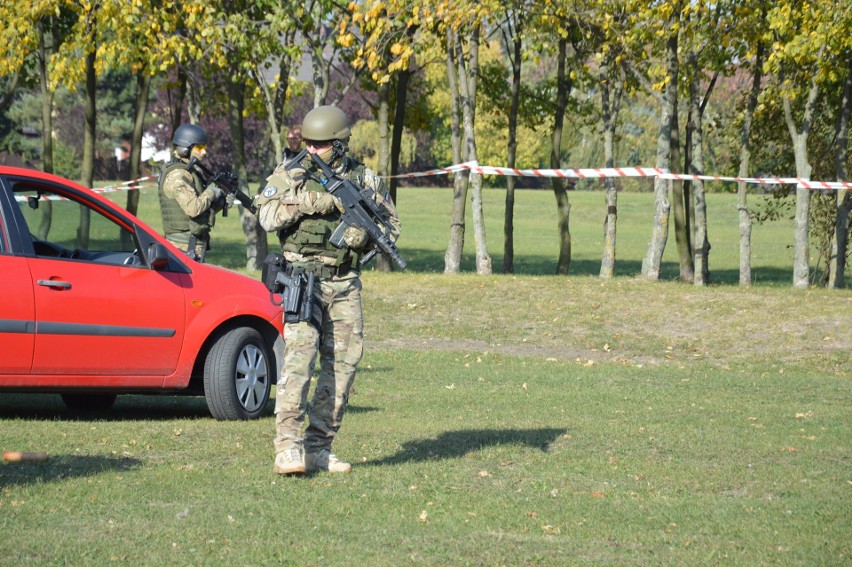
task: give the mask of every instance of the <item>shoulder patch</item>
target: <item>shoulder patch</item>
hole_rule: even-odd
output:
[[[277,193],[278,189],[271,185],[265,188],[262,193],[262,196],[266,198],[271,198]]]

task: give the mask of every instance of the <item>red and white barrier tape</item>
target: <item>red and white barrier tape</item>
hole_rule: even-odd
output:
[[[522,169],[479,165],[475,160],[422,172],[405,173],[387,177],[404,178],[411,178],[433,176],[468,171],[486,175],[493,175],[550,178],[594,179],[642,177],[676,180],[694,180],[736,182],[763,185],[795,185],[814,190],[852,189],[852,182],[836,181],[832,182],[780,177],[748,178],[672,173],[663,169],[642,167],[600,168],[558,169]],[[142,189],[156,186],[156,183],[142,183],[146,181],[159,179],[157,174],[111,186],[92,189],[99,193]]]
[[[793,178],[770,177],[766,178],[747,178],[669,173],[664,169],[640,167],[572,169],[520,169],[479,165],[475,160],[442,168],[422,172],[401,174],[393,177],[402,178],[420,177],[453,173],[465,170],[485,175],[494,175],[551,178],[555,177],[580,179],[597,178],[651,177],[676,180],[695,180],[741,182],[763,185],[770,184],[794,184],[813,190],[852,189],[852,182],[830,182]]]
[[[118,191],[134,190],[156,186],[156,183],[151,183],[145,184],[141,182],[158,179],[159,175],[150,175],[138,179],[129,181],[113,186],[93,188],[93,191],[100,193],[106,193]]]

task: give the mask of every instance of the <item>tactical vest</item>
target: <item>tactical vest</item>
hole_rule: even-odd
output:
[[[195,236],[198,241],[206,241],[213,223],[215,213],[211,210],[206,211],[195,217],[189,217],[175,200],[165,195],[164,190],[164,182],[167,175],[173,170],[186,168],[186,163],[178,160],[174,160],[163,166],[160,173],[158,187],[158,192],[162,215],[164,233],[171,241],[188,244],[190,235]],[[197,172],[192,170],[193,185],[196,195],[200,194],[198,189],[205,187],[205,182]]]
[[[278,234],[283,250],[295,253],[305,257],[324,257],[323,265],[344,266],[357,266],[358,254],[345,246],[339,249],[329,242],[331,235],[341,222],[337,211],[326,215],[312,215],[303,217],[296,223],[282,230]],[[287,164],[287,169],[305,168],[311,174],[305,174],[305,191],[328,192],[318,179],[321,173],[316,170],[308,157],[306,162]],[[345,156],[343,171],[340,175],[362,187],[365,175],[365,166],[353,159]],[[303,267],[311,268],[310,264]]]

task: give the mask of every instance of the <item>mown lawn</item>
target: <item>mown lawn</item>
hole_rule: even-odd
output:
[[[736,214],[731,196],[711,196],[714,273],[725,285],[696,288],[671,281],[652,283],[635,280],[650,230],[641,195],[623,196],[620,275],[607,283],[597,279],[603,199],[599,193],[572,194],[576,261],[569,277],[550,276],[555,256],[555,221],[549,192],[524,192],[519,198],[516,240],[517,275],[441,275],[449,191],[404,189],[399,200],[405,233],[399,247],[412,264],[407,274],[364,273],[367,350],[335,452],[354,464],[353,474],[282,478],[272,474],[273,417],[238,424],[212,421],[201,398],[126,396],[105,416],[85,416],[68,413],[57,396],[0,395],[0,448],[48,452],[48,461],[0,464],[0,564],[267,565],[271,564],[482,565],[843,565],[852,557],[850,489],[852,300],[849,290],[791,290],[792,228],[781,223],[756,229],[755,288],[736,287]],[[211,261],[242,267],[237,215],[219,221]],[[494,245],[499,242],[501,212],[493,205],[489,214]],[[664,280],[677,277],[670,241]],[[498,246],[489,245],[499,271]]]

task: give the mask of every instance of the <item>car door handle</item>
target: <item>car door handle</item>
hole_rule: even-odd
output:
[[[63,289],[71,289],[71,283],[63,281],[55,280],[37,280],[38,285],[47,287]]]

